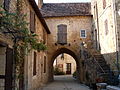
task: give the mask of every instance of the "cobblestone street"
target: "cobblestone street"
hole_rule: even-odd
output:
[[[55,76],[54,80],[55,78],[55,81],[51,83],[50,83],[47,85],[39,89],[40,90],[90,90],[89,87],[86,86],[82,84],[76,82],[78,81],[74,80],[75,79],[71,77],[73,76],[67,75],[65,76]]]

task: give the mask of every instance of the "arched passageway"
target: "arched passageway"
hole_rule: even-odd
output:
[[[49,66],[50,64],[49,71],[49,80],[51,81],[55,80],[54,79],[53,75],[54,77],[53,69],[54,71],[53,65],[54,61],[56,58],[58,56],[63,53],[65,53],[73,57],[76,62],[76,68],[77,76],[77,80],[80,80],[80,61],[77,56],[74,52],[66,48],[61,48],[57,50],[56,50],[52,56],[51,61],[50,59],[50,63]]]

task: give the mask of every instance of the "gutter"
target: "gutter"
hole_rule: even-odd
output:
[[[28,0],[28,1],[34,10],[37,16],[41,22],[45,29],[48,34],[50,34],[51,33],[44,19],[43,17],[42,19],[42,15],[35,1],[36,0]]]

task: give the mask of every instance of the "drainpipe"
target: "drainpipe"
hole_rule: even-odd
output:
[[[118,40],[118,35],[117,24],[116,11],[117,10],[115,5],[116,5],[115,1],[117,0],[112,0],[113,2],[113,11],[114,17],[115,29],[116,42],[116,62],[118,71],[119,73],[119,53]]]
[[[96,42],[98,42],[97,45],[97,49],[100,50],[100,38],[99,29],[99,25],[98,12],[98,6],[96,1],[96,10],[97,22],[97,29],[98,33],[97,31],[98,38],[97,36],[98,41]]]

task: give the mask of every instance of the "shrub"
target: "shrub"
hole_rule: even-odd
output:
[[[54,70],[54,75],[65,75],[65,72],[61,71],[57,66]]]
[[[76,78],[77,77],[76,70],[73,74],[73,77]]]

